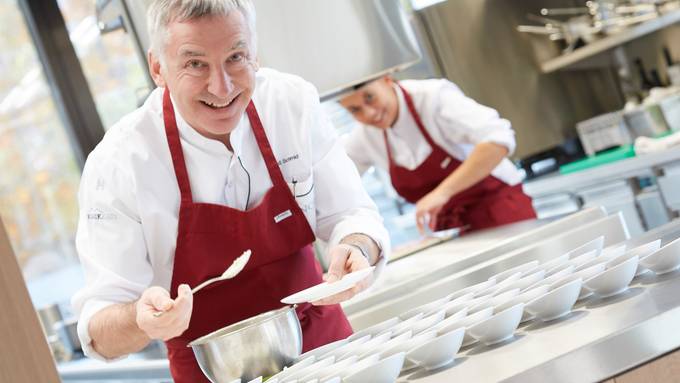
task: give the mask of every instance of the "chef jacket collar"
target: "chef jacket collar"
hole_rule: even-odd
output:
[[[244,133],[247,129],[248,121],[246,117],[246,113],[243,113],[239,122],[236,127],[231,133],[229,137],[233,152],[230,152],[226,146],[222,142],[208,138],[202,135],[187,123],[180,114],[171,94],[171,99],[174,109],[178,128],[181,138],[190,144],[212,154],[226,156],[230,157],[234,154],[240,156],[242,152],[242,145]]]

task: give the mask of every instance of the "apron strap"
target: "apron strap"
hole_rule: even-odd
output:
[[[436,144],[427,131],[414,105],[413,99],[409,93],[405,90],[401,84],[397,82],[397,84],[403,95],[408,108],[410,113],[412,117],[415,121],[420,131],[430,146],[434,148],[436,147],[439,148],[439,145]]]
[[[252,100],[251,100],[246,109],[247,114],[255,137],[266,166],[273,185],[286,186],[286,184],[280,169],[274,155],[268,139],[265,133],[263,126],[256,108]]]
[[[397,82],[396,83],[403,95],[408,109],[410,114],[416,123],[419,130],[424,137],[427,142],[434,151],[438,150],[444,153],[449,156],[448,152],[443,149],[437,144],[434,141],[430,135],[427,131],[421,119],[419,114],[415,108],[411,95],[404,89],[402,85]],[[387,152],[389,163],[394,163],[388,139],[387,131],[385,128],[383,131],[383,136]]]
[[[193,199],[190,183],[181,144],[174,111],[170,96],[170,92],[165,87],[163,98],[163,114],[166,136],[172,159],[175,173],[181,194],[181,203],[192,203]]]

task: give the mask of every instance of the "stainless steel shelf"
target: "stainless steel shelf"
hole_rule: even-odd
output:
[[[551,73],[563,69],[587,59],[641,37],[672,25],[680,21],[680,10],[676,10],[663,15],[656,19],[642,23],[636,26],[627,29],[619,33],[603,38],[571,52],[547,61],[540,64],[541,73]]]

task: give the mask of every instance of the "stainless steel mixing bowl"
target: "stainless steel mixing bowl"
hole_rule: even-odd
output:
[[[288,306],[280,309],[270,311],[223,328],[193,341],[189,345],[193,350],[199,365],[205,375],[214,383],[231,382],[238,379],[248,381],[261,376],[273,375],[292,363],[300,355],[302,348],[302,333],[299,321],[296,314],[294,306]]]

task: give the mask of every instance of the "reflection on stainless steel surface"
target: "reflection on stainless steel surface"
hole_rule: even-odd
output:
[[[420,53],[414,33],[399,0],[288,0],[284,2],[277,0],[255,0],[258,22],[258,55],[263,65],[282,71],[299,75],[314,84],[322,97],[330,96],[351,86],[397,69],[401,69],[420,60]]]
[[[289,306],[253,317],[224,328],[193,341],[190,345],[203,372],[214,383],[225,383],[240,379],[244,381],[249,381],[260,376],[270,376],[282,370],[284,366],[290,365],[300,355],[302,348],[302,334],[300,324],[293,306]]]

